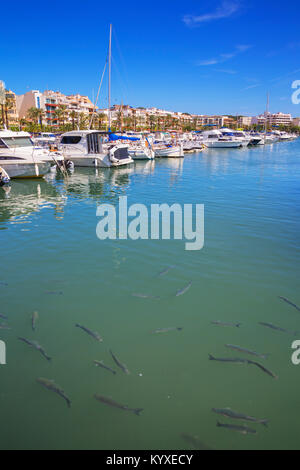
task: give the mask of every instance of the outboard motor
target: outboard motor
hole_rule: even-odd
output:
[[[5,171],[5,170],[0,167],[0,186],[3,186],[10,183],[10,179],[8,175]]]

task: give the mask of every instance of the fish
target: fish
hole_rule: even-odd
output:
[[[108,366],[107,366],[102,362],[104,361],[100,361],[94,360],[94,362],[97,367],[101,367],[109,371],[115,375],[116,373],[117,372],[113,370],[113,369]]]
[[[209,360],[214,361],[222,362],[239,363],[247,363],[248,361],[247,359],[241,358],[216,358],[209,354]]]
[[[265,359],[270,355],[268,354],[261,354],[254,351],[253,351],[243,348],[242,347],[229,344],[226,344],[225,347],[241,352],[252,355],[259,357],[263,359]]]
[[[171,328],[158,329],[152,332],[155,334],[156,333],[164,333],[172,331],[182,331],[183,329],[183,327],[169,327]]]
[[[238,328],[243,324],[239,323],[234,323],[218,321],[212,321],[211,324],[224,327],[234,327]]]
[[[264,326],[274,330],[290,334],[296,335],[299,333],[294,331],[289,331],[282,328],[269,323],[261,322],[258,323],[262,326]]]
[[[190,289],[192,285],[192,281],[191,280],[188,284],[188,285],[181,289],[176,292],[176,297],[183,295]]]
[[[45,293],[48,295],[63,295],[63,292],[61,291],[46,291]]]
[[[8,318],[8,317],[2,314],[0,314],[0,318],[4,319],[5,320],[9,319]]]
[[[200,440],[197,436],[189,435],[191,434],[182,433],[181,436],[181,438],[187,442],[190,446],[197,450],[213,450],[200,441]]]
[[[158,300],[161,298],[158,296],[153,296],[145,294],[133,293],[132,296],[135,297],[145,299],[153,299]]]
[[[11,330],[11,329],[8,325],[4,324],[0,324],[0,330]]]
[[[6,286],[4,287],[8,286],[8,283],[4,282],[5,281],[0,281],[0,285],[2,286]]]
[[[227,429],[235,431],[240,433],[244,435],[249,434],[256,434],[257,432],[257,431],[244,425],[243,426],[239,426],[228,424],[223,424],[219,422],[217,422],[217,427],[227,428]]]
[[[279,299],[283,300],[283,301],[297,309],[299,312],[300,310],[300,308],[295,304],[286,298],[281,296],[279,296]]]
[[[267,427],[268,423],[268,419],[258,419],[241,413],[237,413],[230,409],[231,408],[220,409],[212,408],[213,412],[224,416],[232,419],[243,420],[261,424]]]
[[[273,372],[269,370],[259,363],[254,361],[248,360],[248,364],[256,365],[258,367],[264,372],[273,378],[277,380],[278,378],[278,376],[273,373]]]
[[[97,400],[109,406],[124,410],[124,411],[128,411],[132,412],[138,416],[140,415],[140,414],[143,410],[143,408],[130,408],[126,405],[124,405],[120,404],[109,398],[96,394],[95,393],[94,398]]]
[[[171,270],[175,268],[175,266],[168,266],[167,268],[162,271],[158,274],[158,277],[161,277],[165,275]]]
[[[119,368],[121,368],[124,373],[128,375],[129,374],[130,374],[129,370],[128,370],[126,365],[121,363],[118,359],[113,353],[111,350],[109,351],[114,361]]]
[[[34,311],[36,312],[33,312],[32,317],[32,330],[35,331],[36,329],[36,323],[39,317],[38,312]]]
[[[99,342],[102,342],[103,340],[99,333],[95,332],[94,332],[83,326],[78,324],[75,324],[75,326],[81,329],[87,333],[89,335]]]
[[[21,337],[18,337],[19,340],[24,342],[38,351],[49,361],[51,360],[51,357],[48,356],[44,350],[41,345],[40,345],[35,341],[31,341]]]
[[[60,396],[65,399],[69,408],[71,407],[71,401],[65,393],[64,390],[62,390],[60,386],[56,385],[54,381],[52,380],[47,379],[43,378],[38,378],[37,381],[40,384],[49,390],[50,390],[56,393]]]

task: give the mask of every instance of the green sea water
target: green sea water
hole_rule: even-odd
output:
[[[0,330],[0,339],[6,342],[8,364],[0,366],[0,449],[193,449],[182,437],[183,433],[198,437],[203,444],[214,449],[300,449],[300,367],[291,364],[292,342],[300,337],[300,312],[277,297],[284,296],[300,306],[299,276],[300,246],[300,142],[296,141],[269,146],[239,150],[214,150],[188,155],[183,159],[161,159],[154,162],[139,162],[127,168],[98,170],[77,168],[67,180],[53,173],[39,181],[13,181],[10,190],[0,188],[0,234],[1,240],[0,313],[9,318],[0,322],[9,324],[12,330]],[[128,196],[128,203],[205,204],[205,245],[201,251],[186,251],[181,240],[99,240],[96,236],[96,208],[103,203],[118,204],[118,196]],[[211,408],[226,408],[270,421],[267,428],[259,424],[246,423],[258,433],[246,436],[216,426],[217,421],[228,424],[241,424],[212,413]],[[254,365],[209,362],[209,354],[219,357],[249,357],[224,347],[228,343],[269,354],[268,359],[256,359],[279,377],[276,381]],[[72,401],[71,409],[63,399],[35,382],[40,377],[51,379],[61,386]],[[140,416],[102,404],[94,399],[95,392],[130,407],[144,409]],[[40,343],[53,361],[48,361],[38,352],[19,340],[20,336]],[[75,326],[76,322],[98,332],[104,338],[101,344]],[[299,333],[295,335],[264,328],[258,322],[267,322]],[[225,328],[212,325],[215,320],[241,323],[240,328]],[[126,376],[112,360],[110,349],[131,372]],[[94,365],[93,360],[100,360],[117,371],[116,375]],[[153,335],[154,329],[182,326],[182,330]],[[36,331],[31,329],[31,316],[35,310],[39,315]],[[191,288],[183,295],[176,298],[176,292],[191,282]],[[139,298],[132,294],[148,295],[154,298]],[[171,265],[170,270],[163,276],[158,275]]]

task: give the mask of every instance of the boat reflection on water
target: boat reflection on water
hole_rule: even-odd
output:
[[[60,194],[56,187],[47,181],[40,179],[42,180],[22,180],[14,181],[12,185],[0,188],[0,229],[2,224],[8,221],[18,223],[25,223],[30,215],[35,212],[38,212],[46,208],[52,209],[55,218],[60,219],[63,217],[64,206],[66,201],[64,196]]]

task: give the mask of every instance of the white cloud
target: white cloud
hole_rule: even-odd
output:
[[[196,62],[196,65],[201,66],[207,66],[219,64],[226,62],[231,59],[232,59],[238,55],[248,50],[253,46],[249,45],[238,45],[233,52],[224,54],[220,54],[218,57],[207,60],[199,61]]]
[[[239,10],[241,6],[240,2],[237,0],[224,0],[220,6],[213,12],[205,14],[199,16],[188,14],[183,17],[183,22],[188,26],[197,26],[203,23],[212,21],[224,18],[227,18],[231,16]]]

